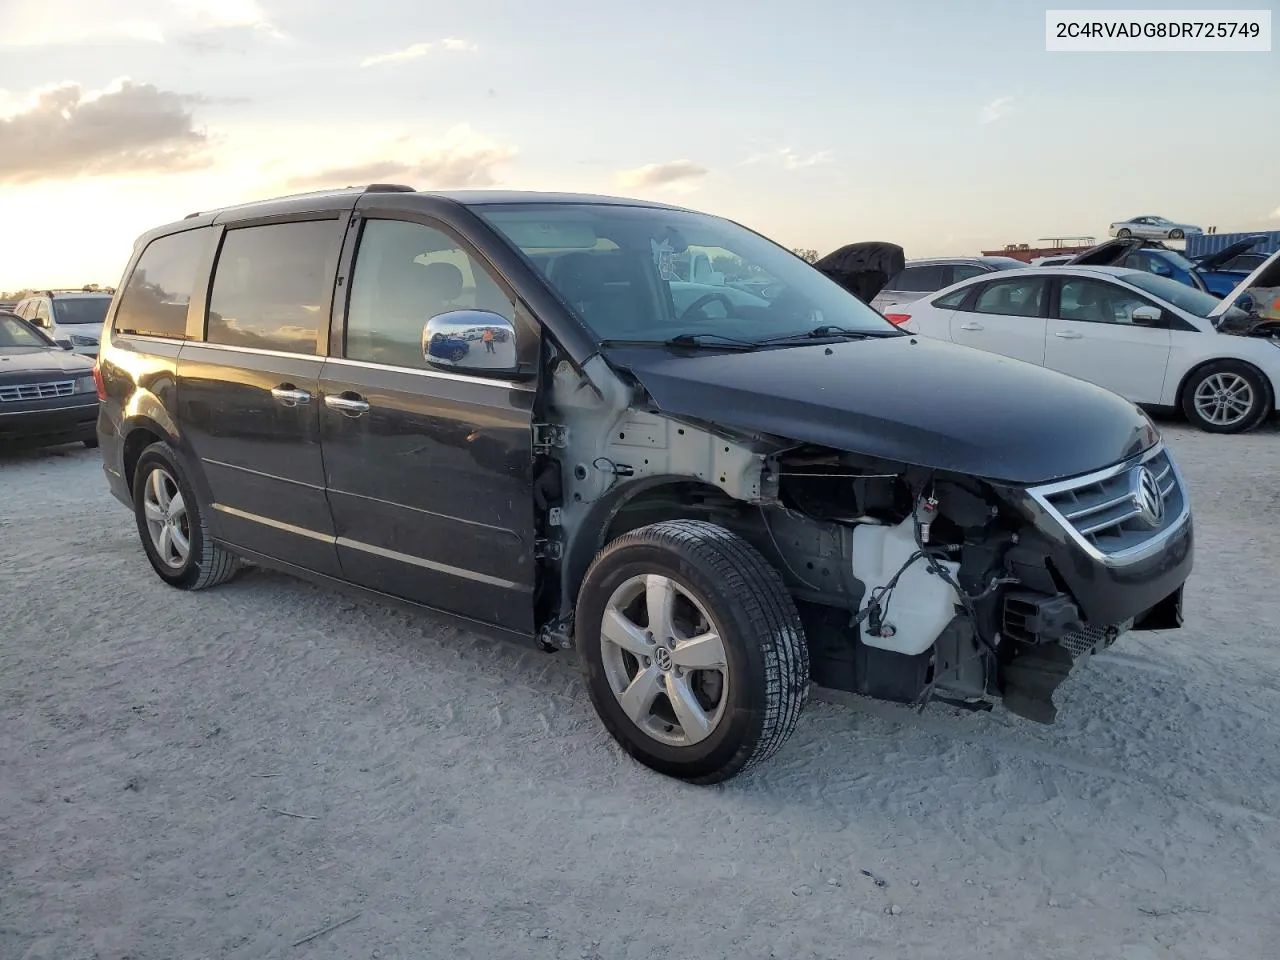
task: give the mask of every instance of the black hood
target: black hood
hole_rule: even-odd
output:
[[[893,243],[869,241],[848,244],[817,260],[814,267],[868,304],[905,265],[905,258],[903,248]]]
[[[900,462],[1017,484],[1034,484],[1082,474],[1117,463],[1150,447],[1159,437],[1144,414],[1126,400],[1100,387],[1042,368],[973,349],[926,338],[899,336],[880,339],[749,352],[680,354],[661,348],[631,348],[608,350],[609,361],[632,372],[665,413],[721,423],[725,426]]]
[[[0,382],[10,382],[30,380],[33,376],[39,379],[48,379],[50,375],[84,376],[92,373],[93,363],[83,357],[61,349],[52,347],[48,348],[0,348]]]
[[[1263,241],[1266,237],[1260,236],[1256,236],[1234,243],[1215,253],[1206,254],[1195,258],[1195,265],[1204,272],[1215,272],[1236,257],[1246,252]]]

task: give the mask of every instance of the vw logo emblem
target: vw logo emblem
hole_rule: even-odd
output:
[[[1163,495],[1156,477],[1147,467],[1143,466],[1135,470],[1133,482],[1132,501],[1137,510],[1142,521],[1152,528],[1159,527],[1164,519],[1165,505]]]
[[[654,656],[654,660],[661,671],[670,671],[673,665],[673,660],[670,652],[665,646],[658,646],[655,651]]]

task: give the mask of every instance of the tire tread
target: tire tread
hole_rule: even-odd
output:
[[[629,532],[612,541],[593,562],[592,569],[617,550],[636,545],[660,545],[697,562],[721,583],[726,596],[741,604],[750,621],[757,626],[754,636],[742,638],[759,646],[764,658],[766,691],[760,735],[747,743],[721,769],[700,777],[687,778],[691,783],[708,784],[724,781],[771,758],[792,735],[806,703],[809,689],[809,654],[800,617],[778,571],[747,541],[719,525],[700,520],[678,519],[654,523]]]

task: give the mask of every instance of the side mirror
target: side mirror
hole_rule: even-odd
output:
[[[1145,326],[1155,326],[1159,324],[1163,316],[1163,312],[1159,308],[1152,306],[1141,306],[1134,309],[1130,315],[1131,321],[1134,325]]]
[[[515,329],[512,323],[500,314],[483,310],[461,309],[440,314],[429,319],[424,327],[422,345],[424,359],[433,367],[503,375],[518,373]]]

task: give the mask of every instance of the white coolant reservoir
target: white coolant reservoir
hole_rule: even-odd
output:
[[[926,560],[921,556],[903,571],[892,590],[881,600],[884,635],[872,636],[865,619],[862,625],[862,642],[869,646],[908,655],[916,655],[928,650],[954,616],[959,597],[943,578],[931,572]],[[887,584],[918,549],[915,539],[913,519],[909,517],[897,526],[859,525],[852,534],[853,574],[867,586],[863,602],[864,612],[874,590]],[[955,577],[960,564],[938,560]]]

